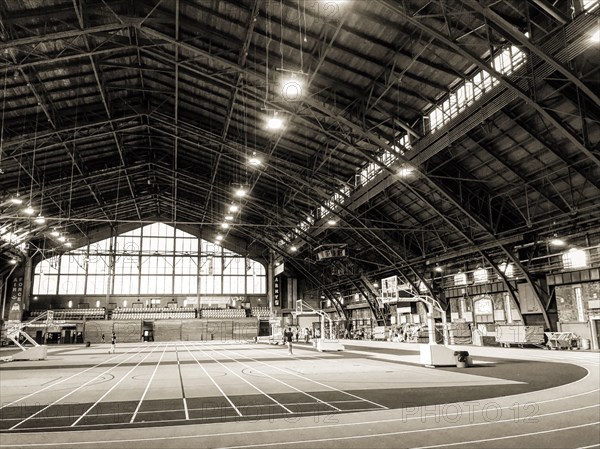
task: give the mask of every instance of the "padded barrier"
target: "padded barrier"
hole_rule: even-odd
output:
[[[102,334],[105,334],[105,343],[110,343],[111,337],[113,330],[113,321],[107,320],[94,320],[96,321],[87,322],[85,323],[84,332],[84,341],[89,341],[92,343],[100,343],[101,341]]]
[[[165,341],[181,341],[182,325],[182,320],[157,320],[153,322],[153,331],[154,341],[164,342]]]
[[[141,341],[142,331],[142,323],[139,319],[135,321],[114,321],[114,330],[116,334],[117,339],[117,343],[139,342]],[[106,337],[106,341],[110,344],[110,333]]]

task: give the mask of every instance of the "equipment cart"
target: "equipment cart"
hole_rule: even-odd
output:
[[[506,325],[496,325],[496,340],[502,347],[510,347],[510,345],[517,345],[522,348],[525,345],[532,345],[543,348],[544,340],[543,326],[529,326],[513,324],[508,324]]]
[[[550,349],[571,349],[576,346],[577,348],[578,336],[572,332],[545,332],[547,339],[547,347]]]

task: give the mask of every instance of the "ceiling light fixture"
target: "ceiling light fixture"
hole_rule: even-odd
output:
[[[550,241],[550,245],[555,246],[565,246],[566,244],[565,240],[562,239],[557,237],[558,236],[554,236]]]
[[[239,211],[239,206],[234,204],[231,204],[228,209],[228,210],[230,213],[234,213]]]
[[[46,221],[44,216],[40,214],[33,220],[38,224],[44,224]]]
[[[64,236],[59,236],[58,239],[60,242],[64,242],[66,241],[66,237]]]
[[[227,221],[232,221],[234,218],[234,216],[232,215],[225,215],[224,219]]]
[[[293,252],[297,251],[297,247],[296,246],[292,246],[291,245],[290,250]]]
[[[276,111],[273,116],[267,119],[266,128],[270,130],[279,130],[279,129],[283,128],[283,121],[278,115]]]
[[[228,229],[230,226],[230,224],[225,222],[221,224],[221,228],[226,229]]]
[[[21,205],[23,202],[24,201],[20,198],[18,193],[10,199],[11,203],[17,205]]]
[[[288,77],[282,78],[281,83],[281,90],[280,95],[287,101],[298,101],[303,94],[304,82],[302,77],[297,76],[298,74],[294,72]]]
[[[223,236],[220,234],[219,233],[216,237],[216,240],[220,241],[223,240]]]
[[[70,242],[65,242],[64,245],[68,247],[72,247],[72,243]]]
[[[235,196],[240,198],[246,196],[247,192],[246,188],[242,186],[242,187],[237,188],[235,192]]]
[[[253,152],[251,157],[248,160],[248,164],[255,167],[261,165],[262,161],[261,160],[256,154],[256,152]]]
[[[434,271],[438,272],[439,273],[443,272],[443,268],[441,266],[437,265],[436,265],[434,269]]]
[[[11,259],[9,262],[10,264],[15,265],[17,264],[17,260],[15,259]]]
[[[414,173],[414,169],[411,167],[407,165],[402,165],[404,166],[401,166],[397,173],[400,177],[405,178],[410,176]]]
[[[596,43],[600,43],[600,28],[594,32],[590,38],[591,42]]]
[[[60,235],[59,231],[55,230],[57,229],[55,228],[50,232],[51,236],[56,237],[60,237]]]
[[[33,215],[35,211],[34,210],[29,204],[22,212],[28,215]]]
[[[334,219],[329,219],[327,222],[328,225],[332,226],[337,224],[337,221]]]

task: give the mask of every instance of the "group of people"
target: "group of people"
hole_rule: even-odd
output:
[[[116,333],[114,332],[112,332],[111,341],[111,346],[108,352],[110,354],[114,354],[116,350],[116,341],[117,343]],[[101,337],[101,342],[104,343],[105,343],[105,336],[103,333]]]
[[[305,328],[301,329],[298,327],[293,328],[289,327],[283,334],[283,342],[287,345],[288,349],[288,355],[293,355],[292,346],[292,342],[299,342],[300,338],[302,338],[306,344],[309,342],[312,335],[310,328]]]
[[[347,329],[344,332],[343,338],[346,339],[353,339],[358,340],[371,339],[372,335],[371,333],[365,333],[365,329],[357,329],[352,331]]]

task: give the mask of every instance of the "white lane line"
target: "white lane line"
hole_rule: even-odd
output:
[[[260,370],[255,367],[253,367],[225,354],[221,351],[214,349],[210,350],[221,354],[236,362],[273,380],[286,386],[291,389],[309,397],[314,399],[316,402],[321,403],[331,408],[341,412],[341,409],[309,393],[295,387]],[[227,350],[227,351],[236,353],[235,351]],[[251,360],[256,360],[251,358],[250,358]],[[249,358],[245,356],[243,357]]]
[[[243,416],[242,414],[232,401],[230,399],[212,377],[189,349],[186,345],[185,347],[200,367],[208,377],[214,385],[221,393],[224,397],[229,403],[240,417]]]
[[[10,403],[2,405],[0,408],[0,410],[4,408],[15,404],[28,398],[44,391],[55,386],[73,378],[98,367],[109,362],[114,359],[121,356],[120,354],[112,357],[102,362],[84,370],[76,373],[72,375],[47,386],[41,389],[27,395]],[[137,348],[133,346],[133,348],[123,354],[121,354],[125,355]]]
[[[178,345],[174,345],[176,354],[177,364],[179,377],[181,390],[184,409],[185,417],[186,420],[189,420],[189,412],[187,404],[187,402],[185,394],[185,390],[183,382],[183,378],[182,374],[180,361],[178,353]]]
[[[109,389],[92,405],[75,421],[69,427],[74,427],[79,422],[95,407],[107,396],[124,380],[142,363],[159,347],[155,346],[151,351],[134,366],[126,373]]]
[[[158,436],[143,438],[138,438],[103,440],[87,440],[71,441],[76,435],[70,434],[70,441],[47,443],[23,443],[12,445],[4,445],[3,447],[57,446],[62,447],[73,445],[92,444],[100,444],[105,445],[117,443],[128,443],[148,441],[165,441],[186,440],[190,439],[220,437],[277,433],[283,432],[288,433],[292,430],[288,427],[272,428],[256,430],[248,430],[236,432],[203,433],[184,435]],[[231,449],[236,448],[261,446],[272,446],[310,442],[338,440],[358,439],[381,436],[387,436],[449,430],[460,428],[477,427],[500,423],[514,422],[514,417],[503,420],[494,420],[477,423],[473,423],[430,428],[401,431],[378,434],[370,434],[333,438],[329,438],[310,440],[298,440],[286,442],[270,443],[258,443],[246,446],[230,446]],[[425,416],[405,417],[384,420],[362,421],[348,423],[295,427],[294,431],[324,430],[333,428],[354,427],[362,425],[374,425],[388,423],[395,423],[427,419],[431,418],[436,420],[440,420],[440,415],[423,415]],[[536,418],[564,414],[591,408],[599,406],[595,405],[537,415]],[[497,410],[512,409],[514,405],[495,409]],[[562,400],[562,398],[557,398],[546,402]],[[482,416],[485,411],[481,410]],[[590,424],[598,424],[595,422]]]
[[[292,375],[308,381],[319,385],[334,391],[342,393],[360,400],[374,405],[382,409],[390,409],[387,407],[382,405],[340,389],[309,378],[296,373],[292,370],[280,368],[274,365],[269,364],[242,354],[231,349],[227,351],[229,351],[251,360],[276,369],[287,374],[292,374]]]
[[[164,355],[169,345],[167,344],[164,349],[152,374],[140,399],[136,408],[130,421],[130,423],[133,423],[136,417],[148,391],[153,380]]]
[[[204,355],[209,357],[237,377],[265,396],[269,399],[288,412],[288,413],[293,414],[293,412],[285,406],[265,392],[261,389],[244,378],[238,374],[221,362],[209,354],[205,350],[200,349]]]
[[[107,370],[106,370],[95,377],[89,380],[80,386],[44,407],[28,417],[11,427],[9,430],[13,430],[17,427],[31,419],[52,406],[89,384],[98,379],[105,374],[109,373],[111,371],[128,360],[142,352],[141,350],[131,355],[122,361]]]
[[[465,445],[486,442],[496,441],[510,439],[519,438],[550,433],[593,426],[600,426],[600,422],[592,422],[594,423],[589,423],[559,428],[553,428],[553,429],[519,434],[515,434],[506,436],[473,440],[465,440],[458,442],[441,444],[437,445],[422,446],[411,448],[414,449],[427,449],[460,445]]]
[[[342,437],[298,440],[294,441],[283,441],[271,443],[262,443],[231,446],[219,446],[218,449],[240,449],[256,447],[261,447],[293,445],[337,441],[377,438],[392,436],[405,435],[411,433],[415,433],[453,429],[450,427],[444,428],[422,429],[410,431],[403,431],[361,435]],[[422,449],[444,447],[469,444],[472,443],[531,436],[532,435],[548,433],[567,430],[577,428],[599,425],[597,422],[562,428],[555,428],[548,430],[488,439],[465,441],[461,441],[453,443],[446,443],[438,445],[415,447],[410,449]],[[473,425],[488,424],[492,424],[488,422]]]

